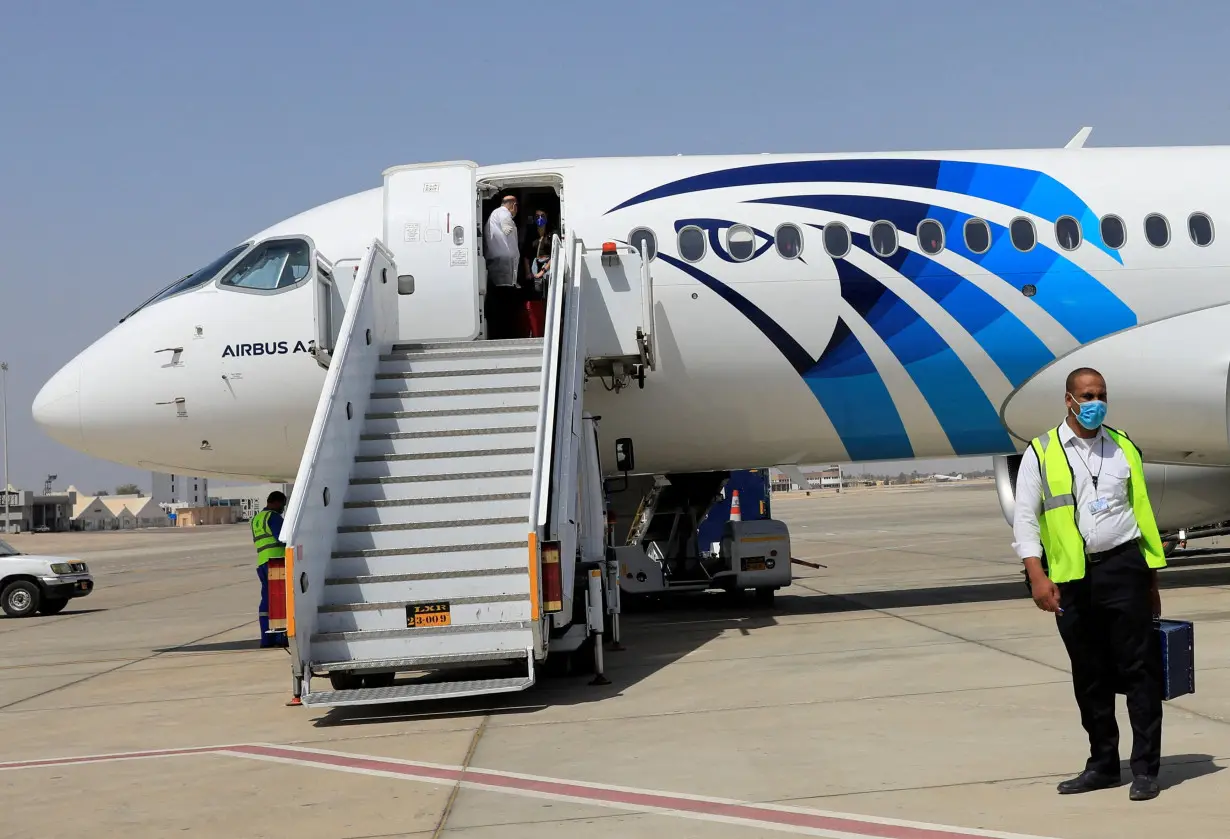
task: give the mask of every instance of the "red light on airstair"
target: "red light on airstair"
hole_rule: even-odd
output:
[[[541,550],[541,567],[543,598],[543,610],[548,613],[561,611],[563,607],[562,600],[562,572],[560,562],[560,542],[543,542]]]
[[[615,255],[617,251],[617,244],[614,242],[605,242],[602,247],[602,253],[604,256]]]

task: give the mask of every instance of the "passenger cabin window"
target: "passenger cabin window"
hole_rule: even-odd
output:
[[[843,258],[848,254],[851,244],[851,240],[849,232],[845,225],[839,222],[832,222],[825,225],[823,229],[823,241],[825,250],[832,258]]]
[[[801,229],[795,225],[787,223],[778,227],[774,236],[776,250],[781,257],[787,259],[795,259],[802,255],[803,239]]]
[[[889,221],[879,221],[871,226],[870,237],[872,247],[876,254],[882,257],[892,256],[897,250],[898,244],[896,227]]]
[[[984,220],[974,218],[966,221],[963,232],[966,246],[969,250],[977,254],[985,253],[991,246],[991,235],[989,227]]]
[[[642,253],[644,257],[647,261],[651,261],[656,257],[657,251],[656,235],[647,228],[641,227],[633,230],[629,235],[629,243],[635,248]]]
[[[1100,224],[1100,231],[1103,242],[1108,248],[1115,250],[1122,248],[1126,241],[1126,227],[1123,221],[1118,216],[1108,215],[1102,218]]]
[[[925,254],[934,255],[942,251],[945,241],[945,232],[943,226],[938,222],[931,219],[925,219],[917,227],[917,237],[919,245]]]
[[[1036,232],[1031,219],[1019,217],[1010,222],[1010,238],[1015,248],[1020,251],[1025,252],[1032,250],[1036,243]]]
[[[1147,216],[1144,223],[1146,240],[1156,248],[1164,248],[1169,242],[1170,236],[1169,223],[1163,215],[1154,213]]]
[[[306,241],[298,239],[268,241],[254,249],[237,264],[221,281],[221,285],[245,289],[270,291],[295,285],[307,277],[310,270],[310,247]]]
[[[1081,243],[1082,239],[1081,229],[1078,221],[1070,216],[1062,216],[1055,222],[1055,234],[1057,242],[1062,249],[1069,251],[1077,249]]]
[[[733,260],[740,262],[747,261],[753,256],[755,249],[755,235],[750,227],[740,224],[729,227],[726,237],[727,249]]]
[[[1197,212],[1192,214],[1188,220],[1189,234],[1192,242],[1198,246],[1205,247],[1212,243],[1214,236],[1213,224],[1210,217],[1204,213]]]
[[[706,250],[706,236],[704,231],[696,226],[686,226],[678,232],[678,247],[681,258],[689,262],[698,262],[704,257]]]

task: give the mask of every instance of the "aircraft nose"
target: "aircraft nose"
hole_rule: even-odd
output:
[[[32,408],[33,418],[48,436],[72,448],[81,449],[85,443],[81,422],[80,399],[80,361],[74,360],[61,369],[44,385],[35,398]]]

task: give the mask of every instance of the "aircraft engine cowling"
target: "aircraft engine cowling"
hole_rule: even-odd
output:
[[[1167,533],[1230,520],[1230,467],[1145,463],[1145,473],[1151,502],[1160,531]],[[993,457],[996,491],[1005,520],[1011,525],[1015,507],[1015,483],[1022,455],[1010,455]]]

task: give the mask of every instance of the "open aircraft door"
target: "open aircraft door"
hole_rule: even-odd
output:
[[[635,377],[642,388],[646,371],[656,369],[653,287],[650,263],[641,250],[630,245],[608,242],[595,249],[578,242],[575,263],[585,289],[585,349],[590,371],[597,375],[613,377],[617,382],[627,376]]]
[[[393,254],[398,270],[399,341],[410,343],[451,340],[472,340],[480,332],[479,239],[476,197],[476,162],[459,161],[394,167],[384,171],[384,242]]]

